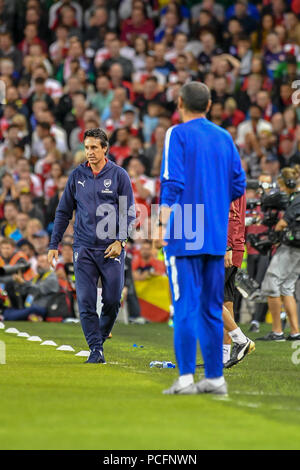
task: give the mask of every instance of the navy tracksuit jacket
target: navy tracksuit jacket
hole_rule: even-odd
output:
[[[130,180],[126,171],[109,160],[99,174],[95,176],[86,162],[78,166],[70,175],[66,186],[56,211],[54,226],[49,247],[56,250],[75,210],[74,238],[74,266],[77,297],[82,327],[90,349],[100,349],[111,331],[119,310],[121,295],[124,283],[124,260],[125,254],[123,249],[119,258],[104,258],[104,250],[117,239],[123,240],[127,239],[129,226],[135,220],[134,199]],[[102,298],[103,306],[100,321],[96,312],[97,287],[99,276],[102,283]]]

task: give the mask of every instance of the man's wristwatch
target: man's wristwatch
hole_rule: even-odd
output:
[[[226,248],[226,252],[231,251],[232,251],[232,247],[231,246],[227,246]]]
[[[117,240],[121,243],[121,247],[124,249],[126,245],[127,240]]]
[[[167,225],[168,224],[164,224],[160,219],[157,223],[158,228],[159,227],[161,227],[165,228]]]

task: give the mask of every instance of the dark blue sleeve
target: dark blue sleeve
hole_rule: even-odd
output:
[[[133,228],[134,222],[136,218],[135,204],[132,186],[128,173],[124,170],[120,171],[119,182],[118,194],[119,198],[119,230],[118,239],[122,240],[126,240],[130,235]]]
[[[49,249],[57,249],[60,242],[66,229],[67,229],[69,222],[73,215],[73,212],[76,207],[74,182],[73,173],[69,177],[64,191],[61,197],[56,211],[53,230],[51,237],[51,240],[49,245]]]
[[[233,163],[233,167],[232,190],[232,194],[231,201],[233,201],[237,199],[243,195],[245,191],[246,187],[246,177],[244,169],[242,168],[240,156],[233,141],[232,141]]]

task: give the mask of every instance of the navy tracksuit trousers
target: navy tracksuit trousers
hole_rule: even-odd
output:
[[[87,342],[90,349],[100,349],[111,331],[118,314],[121,296],[124,283],[124,265],[125,251],[123,250],[118,258],[104,258],[104,253],[105,249],[96,249],[80,247],[74,248],[74,261],[75,279],[77,298],[82,328]],[[100,320],[96,311],[97,295],[97,285],[100,276],[102,283],[102,299],[103,305]]]

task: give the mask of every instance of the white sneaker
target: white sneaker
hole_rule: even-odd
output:
[[[179,382],[179,379],[177,379],[174,383],[169,389],[163,390],[162,394],[174,394],[191,395],[195,395],[198,393],[196,388],[196,384],[193,383],[189,385],[186,387],[182,387]]]
[[[225,381],[224,382],[221,386],[217,386],[213,385],[210,381],[205,378],[195,384],[197,390],[197,394],[206,393],[208,393],[220,395],[226,395],[228,394],[227,385]]]

